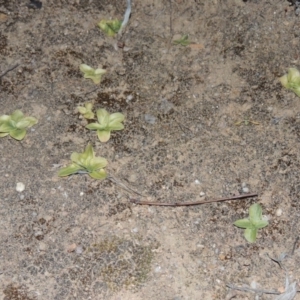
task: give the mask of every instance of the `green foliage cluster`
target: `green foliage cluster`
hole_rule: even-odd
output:
[[[16,110],[10,115],[4,115],[0,116],[0,137],[4,137],[8,135],[9,135],[13,138],[20,141],[21,140],[25,137],[26,133],[26,129],[31,127],[36,124],[37,124],[38,120],[36,118],[32,117],[24,117],[24,115],[21,110]]]
[[[95,84],[99,84],[101,81],[102,77],[106,72],[106,70],[98,68],[99,69],[94,69],[91,67],[85,64],[81,64],[80,67],[81,72],[85,73],[84,74],[84,78],[91,79]]]
[[[234,225],[240,228],[246,229],[245,230],[244,235],[247,241],[251,243],[255,242],[258,230],[259,229],[266,227],[268,225],[268,221],[263,219],[262,216],[262,209],[260,205],[256,203],[252,205],[251,205],[249,209],[249,218],[241,219],[234,222]]]
[[[288,73],[281,77],[280,76],[280,81],[283,86],[288,89],[292,91],[298,96],[300,97],[300,72],[295,68],[289,68]]]
[[[176,45],[187,46],[191,44],[191,43],[188,38],[188,35],[183,35],[180,39],[172,41],[174,42],[172,43]]]
[[[62,177],[68,176],[74,174],[87,174],[91,177],[95,179],[106,179],[107,174],[104,168],[107,166],[107,159],[100,157],[95,157],[95,155],[92,147],[89,143],[83,153],[78,153],[76,152],[72,153],[71,158],[72,162],[69,166],[65,167],[60,170],[58,175]]]
[[[97,132],[98,137],[101,142],[107,142],[110,138],[111,133],[112,131],[116,131],[124,129],[124,125],[121,123],[123,122],[125,118],[123,114],[121,113],[116,113],[110,114],[104,109],[98,109],[96,114],[97,114],[98,123],[90,123],[85,127],[91,130],[96,130]]]
[[[108,36],[112,37],[116,35],[114,34],[117,34],[121,27],[122,23],[123,22],[117,19],[113,19],[115,20],[101,20],[98,24],[99,28]]]

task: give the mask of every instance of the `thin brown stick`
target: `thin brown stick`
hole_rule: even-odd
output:
[[[133,203],[141,205],[145,205],[162,206],[169,206],[173,207],[182,206],[188,206],[199,205],[209,203],[226,201],[254,197],[258,196],[258,194],[257,193],[253,193],[251,194],[247,194],[229,197],[228,198],[224,198],[208,200],[193,202],[185,202],[167,203],[151,202],[145,201],[141,201],[134,199],[130,199],[130,202]]]

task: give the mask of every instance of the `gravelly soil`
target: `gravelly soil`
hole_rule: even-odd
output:
[[[14,0],[0,0],[0,74],[18,63],[16,68],[2,77],[0,82],[1,116],[20,108],[25,114],[38,118],[39,123],[30,129],[22,143],[7,137],[0,139],[1,160],[0,169],[0,299],[168,299],[172,300],[203,299],[275,299],[274,295],[261,295],[228,289],[227,284],[263,289],[284,291],[286,273],[291,283],[299,280],[300,249],[296,239],[299,233],[300,199],[300,101],[297,96],[281,87],[278,79],[291,67],[299,67],[299,18],[287,1],[226,0],[222,1],[188,0],[158,1],[154,0],[134,1],[130,21],[123,37],[125,48],[116,49],[116,39],[105,36],[96,26],[104,18],[122,18],[126,5],[125,1],[86,0],[44,1],[41,9],[28,8],[26,1]],[[72,176],[66,179],[57,177],[58,168],[69,163],[71,153],[83,151],[90,141],[97,155],[107,158],[109,175],[146,197],[139,196],[108,180],[96,181],[85,175]],[[105,108],[112,113],[118,111],[126,115],[124,131],[114,132],[109,142],[101,144],[95,133],[85,129],[86,122],[79,117],[76,107],[88,101],[94,102],[95,108]],[[269,226],[261,230],[255,243],[250,244],[244,239],[242,230],[232,226],[235,220],[246,217],[250,205],[256,202],[262,205],[264,214],[269,220]],[[169,207],[139,206],[129,202],[131,198],[161,202],[195,201],[238,195],[248,190],[259,195],[255,198],[189,207]],[[83,78],[78,66],[82,63],[107,69],[107,73],[99,86]],[[188,33],[192,46],[173,45],[172,40]],[[283,269],[267,256],[276,258],[282,253],[291,253],[294,246],[294,252],[282,262]],[[26,189],[20,193],[16,191],[16,182],[24,182]]]

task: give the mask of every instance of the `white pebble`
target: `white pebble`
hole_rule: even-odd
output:
[[[80,196],[83,196],[84,194],[84,192],[80,192]]]
[[[196,185],[200,184],[200,181],[199,180],[195,180],[195,184],[198,184]]]
[[[83,250],[83,248],[80,244],[79,246],[77,246],[75,250],[76,254],[82,254]]]
[[[252,289],[257,289],[257,282],[256,281],[252,281],[250,285]]]
[[[276,216],[280,217],[281,216],[283,211],[282,212],[282,208],[281,210],[280,208],[276,210]]]
[[[249,188],[247,187],[243,187],[242,189],[244,193],[249,193]]]
[[[19,181],[16,185],[16,191],[19,192],[23,192],[25,190],[25,186],[24,183],[20,182]]]
[[[200,192],[200,196],[204,196],[205,194],[205,192]]]
[[[156,274],[157,273],[161,272],[161,266],[157,266],[155,269]]]

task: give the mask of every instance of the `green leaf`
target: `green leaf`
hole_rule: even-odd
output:
[[[176,40],[173,41],[174,44],[178,45],[187,46],[191,43],[188,39],[188,35],[183,35],[180,39]]]
[[[81,64],[80,67],[81,72],[85,73],[83,74],[94,75],[95,70],[91,67],[85,64]]]
[[[0,117],[0,124],[9,120],[10,120],[11,117],[8,115],[3,115],[1,116]]]
[[[107,176],[107,174],[105,170],[103,169],[98,170],[100,171],[96,171],[89,173],[90,176],[95,179],[101,179],[101,180],[106,178]]]
[[[117,123],[113,124],[108,126],[110,127],[108,127],[110,131],[115,131],[122,130],[124,129],[124,125],[121,123]]]
[[[101,128],[104,128],[108,126],[109,124],[109,118],[110,116],[108,112],[104,109],[98,109],[96,113],[97,113],[97,118],[100,125],[104,127]]]
[[[103,126],[102,126],[98,123],[91,123],[87,125],[86,124],[86,128],[92,130],[100,130],[104,128],[102,127],[106,128]]]
[[[90,119],[94,119],[94,113],[91,111],[86,112],[83,116],[85,117],[83,118]]]
[[[89,158],[89,157],[93,158],[94,156],[94,152],[91,144],[88,144],[86,147],[84,153],[83,151],[83,155],[85,158]]]
[[[124,125],[120,123],[123,121],[124,121],[125,117],[122,113],[114,113],[109,116],[109,129],[112,130],[120,130],[124,129]]]
[[[243,229],[250,228],[254,228],[252,223],[251,223],[249,219],[241,219],[236,221],[235,220],[234,225],[240,228],[245,228]]]
[[[111,132],[108,130],[97,130],[97,134],[100,141],[103,142],[107,142],[110,138]]]
[[[20,129],[30,128],[31,127],[36,124],[38,123],[36,122],[38,122],[36,118],[30,117],[26,117],[22,119],[16,123],[16,127]]]
[[[300,85],[300,75],[299,71],[295,68],[290,68],[288,71],[287,79],[290,84],[296,85]]]
[[[245,228],[244,236],[248,242],[252,243],[256,241],[257,231],[257,229],[251,229],[247,228],[246,230]]]
[[[95,84],[99,84],[101,82],[102,74],[103,76],[106,72],[106,70],[102,69],[96,69],[96,70],[89,66],[85,64],[81,64],[80,66],[80,70],[84,73],[84,78],[91,79]]]
[[[112,37],[120,30],[122,22],[116,19],[114,20],[101,20],[98,24],[99,28],[107,35],[111,37]]]
[[[0,132],[5,133],[9,133],[11,131],[15,129],[14,122],[11,122],[10,118],[7,122],[0,123]]]
[[[255,221],[259,221],[262,220],[262,210],[261,206],[257,203],[256,203],[252,205],[251,205],[249,209],[249,218],[252,223]]]
[[[105,168],[107,165],[107,160],[105,158],[99,157],[93,157],[91,161],[90,162],[91,167],[93,170],[97,170]]]
[[[78,105],[77,110],[78,110],[80,114],[84,114],[88,111],[87,110],[85,107],[79,106]]]
[[[254,223],[253,224],[255,228],[260,229],[265,227],[268,226],[268,221],[266,220],[256,220],[252,222]]]
[[[76,173],[81,170],[83,170],[85,169],[80,166],[76,164],[72,164],[68,166],[60,169],[58,173],[58,176],[63,177],[65,177]]]
[[[8,133],[0,133],[0,137],[5,137],[6,136],[10,134]]]
[[[23,111],[18,110],[14,111],[11,115],[11,119],[15,121],[16,122],[20,121],[23,117],[25,115],[21,112]]]
[[[9,132],[9,133],[11,137],[17,140],[21,140],[25,137],[26,133],[26,130],[24,129],[15,129]]]

